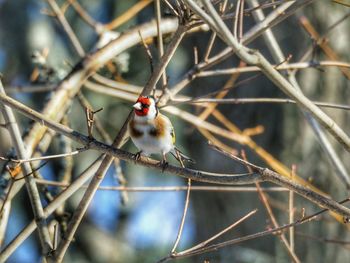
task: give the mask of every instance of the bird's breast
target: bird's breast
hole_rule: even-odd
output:
[[[167,133],[164,129],[160,129],[159,126],[149,124],[137,123],[131,123],[130,127],[129,125],[131,139],[138,148],[146,153],[153,154],[151,153],[169,152],[173,147],[170,132]]]

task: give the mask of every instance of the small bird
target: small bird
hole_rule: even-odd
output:
[[[140,151],[135,155],[135,159],[139,159],[141,155],[149,156],[151,154],[162,154],[162,160],[160,163],[163,167],[163,171],[168,163],[167,164],[166,154],[170,152],[183,166],[182,159],[192,162],[194,162],[175,147],[175,135],[173,126],[169,119],[164,115],[160,113],[154,97],[150,96],[140,96],[137,101],[133,106],[135,114],[133,118],[129,123],[128,130],[129,128],[129,134],[134,144]]]

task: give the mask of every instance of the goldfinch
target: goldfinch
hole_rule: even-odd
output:
[[[134,117],[129,123],[128,129],[130,137],[135,145],[140,150],[135,156],[136,159],[140,158],[141,154],[147,156],[154,154],[162,154],[162,160],[159,164],[166,166],[167,164],[166,154],[170,152],[182,165],[182,159],[194,162],[175,147],[175,133],[171,122],[166,116],[160,113],[154,98],[150,96],[140,96],[137,101],[133,106],[134,110]]]

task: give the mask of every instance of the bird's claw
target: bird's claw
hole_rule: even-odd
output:
[[[168,167],[169,163],[165,160],[163,160],[159,162],[159,166],[162,167],[162,173],[164,173],[164,170]]]
[[[142,151],[137,152],[135,155],[134,153],[134,157],[133,155],[135,161],[139,161],[140,160]]]

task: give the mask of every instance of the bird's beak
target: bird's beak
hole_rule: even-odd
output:
[[[137,110],[141,110],[142,109],[142,105],[141,102],[138,102],[134,104],[133,107],[133,108]]]

